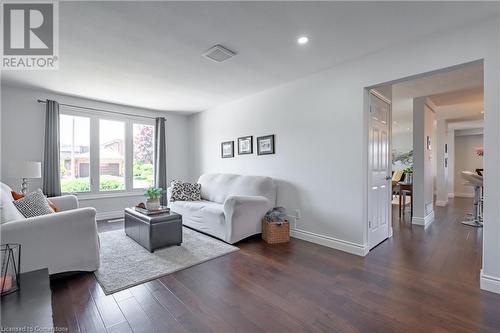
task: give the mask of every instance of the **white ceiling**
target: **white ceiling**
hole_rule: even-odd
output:
[[[483,129],[484,125],[484,120],[480,120],[460,121],[452,122],[448,124],[448,129],[458,130],[477,129]]]
[[[463,120],[474,120],[483,118],[481,111],[483,108],[483,84],[484,80],[483,69],[483,64],[479,62],[458,67],[458,68],[403,81],[392,85],[393,133],[411,132],[413,123],[413,98],[427,96],[436,105],[436,119],[445,119],[449,122]]]
[[[483,85],[481,84],[476,87],[460,90],[456,90],[448,92],[433,95],[429,96],[436,106],[441,106],[452,105],[461,103],[468,103],[483,102],[484,92]]]
[[[2,73],[2,84],[22,84],[64,94],[153,109],[190,112],[199,111],[276,86],[325,69],[350,59],[362,56],[405,40],[413,39],[498,14],[498,3],[453,2],[193,2],[83,2],[60,2],[60,69],[56,71],[6,71]],[[223,63],[213,63],[200,55],[217,42],[237,52],[237,56]],[[303,33],[309,37],[309,44],[302,46],[297,45],[296,38]]]

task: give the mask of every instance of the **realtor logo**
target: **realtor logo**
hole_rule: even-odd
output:
[[[58,6],[57,2],[36,2],[32,3],[24,2],[7,2],[2,4],[2,35],[3,39],[2,48],[2,56],[1,69],[57,69],[58,61]]]

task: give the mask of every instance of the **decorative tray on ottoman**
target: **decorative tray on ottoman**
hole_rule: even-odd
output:
[[[134,208],[136,211],[146,215],[156,215],[160,214],[169,213],[171,209],[166,206],[159,206],[161,207],[157,210],[150,210],[136,206]]]

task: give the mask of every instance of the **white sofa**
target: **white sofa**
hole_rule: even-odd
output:
[[[49,274],[74,271],[95,271],[99,266],[99,244],[95,217],[96,213],[95,208],[78,208],[78,201],[76,196],[71,195],[49,198],[61,212],[30,218],[25,218],[17,209],[12,202],[11,189],[6,185],[0,182],[0,223],[1,243],[16,243],[21,244],[21,271],[25,272],[48,267]]]
[[[273,180],[269,177],[226,174],[205,174],[200,177],[198,181],[201,185],[201,201],[178,201],[170,202],[171,192],[170,187],[167,191],[170,209],[182,215],[184,225],[208,234],[232,244],[248,237],[262,232],[261,220],[267,211],[276,205],[276,186]]]

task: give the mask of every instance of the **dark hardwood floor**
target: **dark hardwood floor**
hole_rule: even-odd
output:
[[[241,250],[236,252],[106,297],[92,274],[82,274],[52,281],[54,324],[60,327],[68,327],[70,332],[283,332],[321,331],[334,332],[500,332],[500,295],[479,290],[478,278],[481,261],[481,230],[459,224],[465,211],[471,208],[471,199],[454,199],[447,208],[436,207],[436,221],[426,229],[410,225],[408,213],[405,220],[393,219],[394,236],[374,249],[367,257],[363,258],[295,239],[285,245],[270,246],[257,239],[250,239],[238,244]],[[100,224],[100,229],[121,228],[120,223],[109,225]]]

